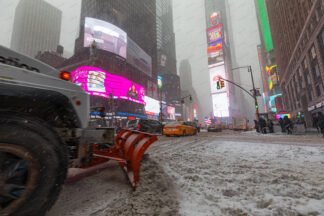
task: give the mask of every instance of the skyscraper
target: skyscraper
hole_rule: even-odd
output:
[[[59,43],[61,26],[62,12],[58,9],[46,2],[42,0],[21,0],[18,5],[15,12],[15,16],[12,36],[11,43],[11,48],[16,51],[20,52],[33,57],[40,51],[55,51],[57,46]]]
[[[150,1],[142,0],[131,1],[129,0],[121,0],[117,1],[113,0],[83,0],[81,8],[80,25],[80,33],[79,37],[76,41],[75,52],[83,48],[85,18],[89,17],[105,21],[117,26],[121,29],[126,32],[128,37],[133,41],[152,58],[152,77],[157,77],[157,54],[156,25],[155,21],[156,13],[156,4],[155,0]]]

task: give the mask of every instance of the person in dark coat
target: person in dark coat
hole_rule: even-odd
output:
[[[264,134],[268,133],[266,131],[267,121],[266,123],[265,119],[261,118],[259,119],[260,131]]]
[[[281,129],[282,132],[287,132],[285,131],[284,122],[282,118],[279,118],[279,122]]]
[[[293,128],[292,121],[287,117],[289,116],[285,116],[283,122],[284,122],[284,126],[287,131],[287,134],[292,134],[292,130]]]
[[[273,120],[268,120],[267,123],[269,130],[270,133],[274,133],[274,130],[273,125],[274,125],[272,121]]]
[[[318,116],[314,116],[313,119],[313,127],[317,129],[317,132],[321,132],[319,131],[318,122]]]
[[[324,116],[320,111],[318,114],[318,124],[317,122],[318,127],[320,130],[322,134],[322,135],[324,139]]]
[[[260,133],[260,131],[259,124],[257,120],[254,120],[256,132],[259,133]]]

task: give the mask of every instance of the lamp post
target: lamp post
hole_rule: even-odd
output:
[[[249,66],[243,66],[235,68],[232,68],[232,70],[234,70],[242,68],[248,68],[248,73],[249,71],[251,75],[251,79],[253,88],[252,92],[253,91],[252,95],[254,99],[256,112],[256,119],[258,122],[259,118],[259,111],[258,107],[257,94],[256,96],[257,91],[255,87],[253,75],[252,68],[249,64]]]

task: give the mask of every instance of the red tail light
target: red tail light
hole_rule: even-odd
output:
[[[180,126],[176,126],[176,129],[180,129]]]
[[[63,71],[60,73],[60,78],[63,80],[69,80],[70,78],[70,73]]]
[[[141,127],[139,123],[137,127],[138,127],[139,130]]]

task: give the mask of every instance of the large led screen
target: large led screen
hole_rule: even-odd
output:
[[[127,62],[146,74],[151,77],[152,75],[152,58],[139,46],[132,40],[129,38],[128,37],[127,46]]]
[[[162,104],[162,108],[163,118],[173,120],[175,120],[175,107],[168,106],[164,104]]]
[[[210,67],[214,67],[214,66],[219,64],[224,63],[223,45],[223,44],[222,40],[221,40],[209,45],[207,49],[208,59],[208,66]]]
[[[108,51],[116,54],[126,59],[127,47],[127,34],[121,29],[114,25],[104,21],[97,19],[87,17],[85,18],[84,37],[84,47],[89,47],[95,44],[96,48]]]
[[[114,99],[123,99],[131,101],[142,104],[145,104],[144,98],[145,94],[145,88],[123,77],[115,75],[110,74],[103,70],[99,68],[87,66],[82,66],[84,67],[80,67],[71,73],[72,78],[72,82],[82,87],[85,91],[91,95],[95,95],[104,97],[109,98],[110,93]]]
[[[210,75],[210,79],[211,93],[218,93],[227,92],[227,84],[225,81],[225,87],[220,89],[217,89],[217,81],[219,81],[219,78],[223,78],[226,79],[225,72],[225,67],[224,65],[220,65],[209,69]]]
[[[227,97],[227,93],[222,93],[218,94],[214,94],[212,95],[213,109],[214,116],[219,117],[229,117],[229,98]]]
[[[145,111],[147,115],[150,115],[159,116],[160,108],[160,103],[159,101],[149,97],[145,96],[144,100],[146,104],[145,105]]]
[[[222,24],[219,25],[208,29],[207,28],[208,43],[212,43],[222,39]]]

